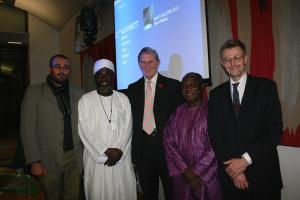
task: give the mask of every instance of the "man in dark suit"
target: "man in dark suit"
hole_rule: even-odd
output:
[[[224,69],[229,76],[230,80],[220,85],[210,92],[208,117],[208,129],[211,142],[220,165],[220,177],[225,200],[279,200],[281,197],[282,182],[278,157],[277,146],[280,141],[282,134],[282,118],[281,107],[277,91],[276,85],[273,81],[262,78],[254,77],[247,74],[245,68],[248,58],[245,45],[240,40],[228,40],[220,48],[221,63]]]
[[[158,199],[159,178],[161,179],[166,200],[172,199],[171,194],[171,185],[164,153],[162,138],[164,128],[171,114],[182,101],[180,90],[180,82],[176,80],[165,77],[161,75],[157,72],[160,62],[158,54],[153,48],[145,47],[140,52],[138,56],[138,62],[141,70],[144,76],[136,82],[129,85],[127,93],[132,107],[133,123],[132,154],[132,160],[138,170],[140,177],[144,200],[154,200]]]

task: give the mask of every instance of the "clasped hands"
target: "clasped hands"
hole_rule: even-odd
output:
[[[244,172],[248,166],[248,162],[242,157],[243,158],[237,158],[231,159],[223,163],[226,167],[225,169],[226,173],[230,176],[234,183],[235,187],[236,187],[239,189],[244,190],[249,188],[249,183]]]
[[[105,165],[110,166],[114,166],[121,158],[123,154],[122,150],[121,150],[117,148],[109,148],[104,152],[105,154],[108,158],[104,164]]]
[[[202,182],[201,178],[194,173],[190,167],[188,167],[185,171],[181,173],[182,176],[185,182],[193,188],[194,190],[199,191],[200,191],[203,183]]]

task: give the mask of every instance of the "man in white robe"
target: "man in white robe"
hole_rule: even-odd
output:
[[[114,82],[114,66],[112,62],[105,59],[101,59],[96,62],[94,66],[94,76],[97,89],[86,94],[81,98],[78,105],[79,125],[79,135],[84,145],[84,153],[83,157],[84,167],[84,180],[86,199],[89,200],[133,200],[137,199],[136,194],[136,185],[134,173],[131,161],[131,148],[132,126],[131,106],[128,99],[123,93],[113,90]]]

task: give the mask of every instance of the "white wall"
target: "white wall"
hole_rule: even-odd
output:
[[[114,34],[114,4],[112,3],[113,4],[109,4],[104,8],[102,8],[99,12],[97,16],[98,24],[98,30],[96,40],[99,41],[112,34]]]
[[[48,67],[49,66],[48,62],[51,56],[55,54],[60,53],[59,38],[59,32],[55,29],[47,24],[43,21],[33,15],[29,14],[28,15],[29,32],[30,36],[29,41],[30,41],[29,50],[29,76],[30,84],[33,84],[45,81],[45,79],[49,72]]]
[[[76,17],[73,17],[62,29],[60,32],[60,46],[62,54],[66,55],[71,61],[71,73],[70,82],[74,85],[78,87],[81,87],[81,72],[80,57],[80,53],[76,53],[75,50],[75,21]]]
[[[64,55],[68,56],[71,60],[72,66],[72,71],[70,80],[72,84],[78,87],[81,87],[81,74],[80,53],[75,53],[75,29],[76,17],[78,17],[80,13],[77,13],[62,29],[60,32],[60,45],[61,51]],[[94,44],[100,41],[106,37],[114,33],[114,7],[112,3],[100,9],[97,16],[98,24],[98,30]],[[86,49],[81,49],[82,52]],[[81,37],[82,35],[84,33],[81,33]],[[92,80],[92,73],[91,78]]]
[[[300,148],[289,147],[285,146],[279,146],[278,149],[280,161],[280,165],[281,169],[284,187],[282,191],[282,200],[299,200],[300,198]]]

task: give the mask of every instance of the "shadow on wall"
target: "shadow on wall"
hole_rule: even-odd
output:
[[[169,61],[168,70],[169,71],[162,71],[160,72],[161,74],[170,78],[177,79],[177,80],[181,80],[182,75],[183,71],[183,64],[182,59],[179,54],[175,53],[173,53],[170,57]]]

